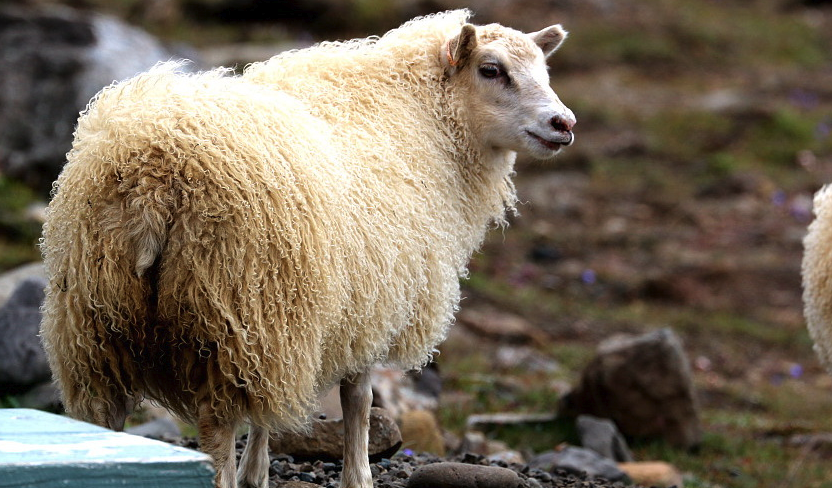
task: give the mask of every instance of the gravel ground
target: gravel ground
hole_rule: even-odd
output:
[[[576,475],[563,472],[549,473],[520,464],[509,464],[502,461],[491,461],[480,455],[466,454],[444,458],[429,454],[409,453],[401,451],[390,459],[386,459],[370,464],[375,488],[405,488],[412,473],[421,466],[444,461],[449,461],[488,466],[496,466],[511,469],[519,475],[525,488],[622,488],[629,485],[619,482],[611,483],[601,479],[588,479],[581,475]],[[271,462],[269,474],[271,488],[279,488],[286,481],[301,481],[328,488],[338,488],[342,466],[341,462],[305,461],[296,460],[286,454],[270,454]],[[184,439],[179,445],[193,449],[199,449],[196,439]],[[237,441],[238,461],[242,452],[244,441]]]

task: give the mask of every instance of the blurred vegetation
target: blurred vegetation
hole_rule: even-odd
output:
[[[28,262],[39,259],[40,254],[36,246],[37,240],[40,235],[40,224],[27,214],[36,202],[35,193],[21,184],[0,175],[0,271]]]

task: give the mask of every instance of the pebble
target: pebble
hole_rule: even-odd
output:
[[[297,475],[300,481],[309,482],[309,483],[313,483],[317,480],[317,476],[313,474],[306,472],[302,472]]]

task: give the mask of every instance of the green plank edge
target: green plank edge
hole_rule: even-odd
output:
[[[78,486],[96,488],[130,486],[142,488],[200,487],[209,488],[213,486],[214,472],[210,457],[202,453],[166,443],[107,429],[61,416],[30,409],[0,409],[0,488],[15,487],[49,488]]]

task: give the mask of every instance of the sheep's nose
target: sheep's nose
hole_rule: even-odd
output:
[[[555,115],[550,121],[551,126],[557,131],[570,132],[574,126],[576,122],[574,117],[570,117],[561,115]]]

